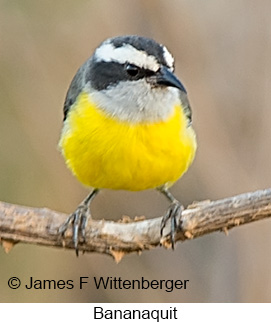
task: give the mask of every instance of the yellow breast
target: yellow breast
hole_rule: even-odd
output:
[[[187,126],[187,121],[180,105],[175,107],[173,115],[169,116],[168,120],[149,124],[145,123],[135,124],[130,124],[108,116],[91,102],[88,94],[82,93],[69,112],[65,121],[59,145],[68,166],[79,181],[88,186],[98,188],[121,189],[134,191],[155,188],[165,184],[171,185],[186,171],[194,158],[196,147],[196,141],[193,129]]]

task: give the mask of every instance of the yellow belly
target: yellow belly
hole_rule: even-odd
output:
[[[83,92],[78,98],[76,102],[69,112],[65,121],[59,145],[68,166],[79,181],[88,186],[96,188],[121,189],[135,191],[155,188],[165,184],[172,185],[186,171],[193,160],[196,149],[196,139],[192,127],[187,127],[187,121],[180,106],[175,107],[173,115],[169,116],[168,120],[149,124],[130,124],[108,116],[89,101],[89,96]]]

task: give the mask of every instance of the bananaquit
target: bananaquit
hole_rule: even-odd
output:
[[[137,36],[122,36],[105,40],[94,53],[79,69],[73,79],[67,94],[64,106],[64,122],[59,145],[68,167],[81,183],[94,189],[58,230],[63,236],[71,222],[73,226],[73,242],[78,256],[79,236],[85,241],[85,229],[90,214],[89,207],[91,202],[101,189],[138,191],[150,189],[156,189],[165,195],[171,203],[161,222],[161,237],[166,224],[169,220],[171,224],[171,243],[173,247],[175,233],[177,229],[176,217],[182,213],[182,207],[179,201],[175,199],[168,189],[173,184],[184,174],[194,159],[196,148],[196,140],[194,131],[191,125],[191,110],[187,97],[187,92],[182,84],[174,74],[174,59],[166,47],[148,38]]]

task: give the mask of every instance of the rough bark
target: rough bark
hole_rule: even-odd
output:
[[[222,231],[226,232],[233,227],[270,217],[271,215],[271,189],[267,189],[214,201],[205,201],[191,204],[187,209],[183,211],[181,223],[182,225],[182,231],[178,232],[176,236],[176,241],[182,241],[192,239],[216,231]],[[161,244],[165,247],[170,247],[169,238],[167,234],[169,231],[169,225],[164,229],[165,237],[160,240],[160,230],[161,216],[155,219],[116,222],[101,220],[93,220],[89,221],[87,229],[87,238],[85,244],[80,245],[79,249],[86,252],[93,252],[104,253],[113,256],[117,262],[127,253],[138,252],[154,248]],[[64,240],[58,235],[58,229],[68,216],[64,214],[44,208],[34,208],[9,204],[4,202],[0,202],[0,238],[3,246],[7,252],[18,242],[29,243],[54,247],[73,248],[72,239],[72,229],[68,230]],[[176,219],[179,223],[181,219]]]

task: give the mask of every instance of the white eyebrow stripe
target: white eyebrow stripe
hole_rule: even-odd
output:
[[[121,47],[115,48],[112,44],[108,43],[103,43],[100,47],[96,49],[94,55],[97,61],[104,61],[106,62],[115,61],[121,64],[128,62],[137,66],[144,68],[149,69],[155,72],[159,69],[159,65],[156,59],[153,55],[148,55],[143,51],[138,50],[129,44],[126,44]]]
[[[166,61],[168,66],[172,69],[173,69],[174,65],[174,59],[170,52],[168,50],[164,45],[163,47],[163,54],[165,61]]]

